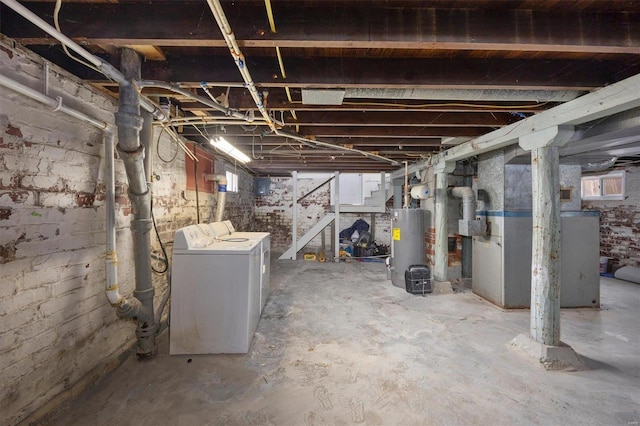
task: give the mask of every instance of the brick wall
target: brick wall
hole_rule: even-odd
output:
[[[600,256],[611,257],[614,267],[629,265],[640,266],[640,167],[626,167],[626,199],[622,201],[583,201],[583,207],[592,210],[600,211]]]
[[[3,424],[14,424],[35,413],[44,405],[48,408],[54,407],[116,367],[135,343],[135,322],[117,319],[104,294],[105,274],[104,262],[105,242],[104,169],[102,133],[92,127],[0,87],[0,384],[0,411]],[[185,156],[170,139],[163,137],[158,144],[158,155],[153,160],[156,176],[152,186],[153,210],[162,240],[169,244],[176,229],[195,222],[195,192],[186,190]],[[116,107],[114,100],[85,85],[51,65],[50,97],[63,96],[65,104],[111,124]],[[119,284],[122,293],[130,294],[134,287],[133,249],[130,228],[131,206],[127,197],[127,182],[122,161],[116,160],[116,216]],[[42,62],[38,57],[2,39],[0,43],[0,73],[37,89],[42,87]],[[246,192],[230,197],[230,212],[239,210],[243,227],[250,223],[251,210]],[[200,194],[201,218],[210,218],[215,210],[216,194]],[[166,286],[166,275],[153,275],[158,299]],[[247,173],[239,171],[240,180],[251,181]],[[159,245],[154,235],[152,245],[159,254]]]
[[[272,177],[269,195],[255,198],[256,231],[271,232],[273,246],[284,249],[291,245],[293,190],[293,180],[289,177]],[[301,200],[297,205],[298,225],[297,229],[298,237],[302,235],[329,211],[330,195],[329,184],[325,184],[310,195]],[[326,180],[328,178],[306,178],[298,177],[298,198],[308,193]],[[320,248],[320,235],[309,243],[308,248]],[[325,236],[328,247],[330,239],[329,231],[327,227]]]
[[[291,244],[292,212],[292,198],[293,182],[291,177],[273,177],[271,181],[270,193],[268,196],[256,197],[255,206],[256,230],[272,233],[272,244],[281,249],[287,249]],[[326,184],[302,200],[298,205],[298,225],[297,232],[299,237],[307,231],[330,210],[330,184]],[[376,214],[375,235],[376,243],[390,245],[390,214]],[[298,177],[298,199],[325,181],[327,177],[309,178]],[[341,230],[348,227],[360,217],[372,225],[369,213],[365,214],[341,214],[339,226]],[[321,236],[319,235],[307,245],[305,251],[317,252],[321,247]],[[330,226],[324,230],[327,251],[331,251],[330,243],[331,239]]]

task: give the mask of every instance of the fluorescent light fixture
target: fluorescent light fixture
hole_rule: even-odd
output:
[[[252,160],[246,155],[229,143],[227,140],[220,136],[216,136],[210,140],[211,145],[226,154],[243,163],[247,163]]]

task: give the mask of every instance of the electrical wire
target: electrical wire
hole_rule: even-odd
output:
[[[103,74],[103,72],[91,64],[75,56],[69,51],[64,43],[61,43],[64,52],[72,59],[101,74]],[[62,33],[59,23],[59,15],[62,5],[62,0],[56,0],[54,11],[54,23],[55,27],[58,32]]]
[[[197,162],[195,161],[193,162],[194,166],[194,178],[195,184],[196,206],[196,223],[199,224],[200,222],[200,215],[199,196],[198,179],[197,166]],[[198,154],[197,153],[195,143],[194,146],[194,155]]]
[[[438,103],[416,104],[386,103],[388,102],[354,102],[344,101],[341,105],[366,106],[380,106],[395,107],[418,108],[424,108],[435,107],[439,108],[446,107],[459,107],[482,108],[488,108],[503,109],[507,110],[512,109],[529,109],[538,108],[546,106],[550,102],[544,102],[535,104],[521,105],[505,105],[483,104],[455,103]],[[291,100],[288,102],[295,104],[302,104],[302,101],[295,101]]]
[[[159,145],[160,147],[160,142],[162,135],[166,129],[166,127],[162,125],[162,129],[159,133],[156,143],[156,153],[159,159],[165,163],[172,163],[177,157],[177,156],[179,149],[176,148],[176,150],[173,157],[169,160],[164,159],[160,154]]]
[[[152,271],[158,274],[163,274],[167,272],[169,268],[168,256],[166,250],[165,246],[162,241],[158,230],[155,218],[153,211],[153,196],[151,196],[151,203],[150,210],[152,221],[156,236],[160,246],[163,255],[163,259],[157,259],[160,260],[164,266],[164,268],[160,270],[155,269],[151,264]]]
[[[253,159],[257,160],[261,158],[263,153],[263,150],[262,137],[259,139],[261,139],[260,148],[260,154],[257,156],[256,157],[255,150],[255,133],[253,133],[252,136],[252,142],[251,147],[252,155]]]

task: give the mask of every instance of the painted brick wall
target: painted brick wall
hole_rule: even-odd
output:
[[[291,177],[275,177],[271,179],[270,195],[256,198],[255,205],[256,230],[271,232],[273,245],[283,250],[290,246],[291,242],[292,210],[292,198],[293,182]],[[330,188],[328,183],[299,202],[298,208],[298,236],[302,235],[330,210]],[[390,244],[390,214],[376,214],[375,239],[380,244]],[[328,178],[304,178],[298,177],[298,197],[303,196],[323,182]],[[341,214],[339,226],[341,230],[348,227],[360,217],[372,225],[369,213],[366,214]],[[315,252],[321,248],[321,236],[319,235],[307,245],[305,251]],[[331,251],[330,243],[331,239],[329,226],[324,231],[327,250]]]
[[[118,320],[104,295],[105,272],[104,265],[105,240],[104,169],[102,133],[90,126],[53,111],[6,89],[0,87],[0,384],[0,411],[3,424],[15,424],[33,414],[39,415],[41,406],[54,407],[117,366],[135,342],[133,321]],[[170,243],[176,229],[195,222],[195,192],[187,191],[184,155],[170,139],[163,137],[158,144],[158,156],[153,159],[156,176],[152,185],[153,209],[162,241]],[[115,102],[53,66],[49,77],[51,97],[62,96],[66,104],[112,124]],[[116,220],[119,263],[118,275],[121,292],[129,295],[134,289],[133,249],[130,228],[131,208],[127,195],[126,177],[122,161],[116,162]],[[42,87],[42,62],[38,57],[2,39],[0,43],[0,73],[37,89]],[[243,226],[251,222],[252,198],[243,192],[230,199],[230,211],[240,210]],[[216,194],[200,194],[201,217],[206,220],[214,215]],[[154,275],[157,302],[166,286],[165,275]],[[246,189],[252,179],[243,171],[238,171]],[[153,248],[159,250],[157,239],[153,237]]]
[[[592,210],[600,211],[600,256],[611,257],[614,267],[629,265],[640,266],[640,166],[626,168],[626,199],[622,201],[583,201],[583,207]]]
[[[291,245],[291,237],[293,194],[293,180],[289,177],[273,177],[271,181],[270,192],[268,196],[256,197],[255,203],[256,231],[270,232],[272,236],[272,244],[281,249],[285,249]],[[330,196],[329,185],[326,184],[301,201],[297,206],[298,224],[297,232],[299,237],[316,223],[329,210]],[[326,178],[304,178],[298,177],[298,198],[306,194],[326,180]],[[320,235],[308,244],[309,249],[320,247]],[[327,246],[330,240],[329,230],[325,230]]]

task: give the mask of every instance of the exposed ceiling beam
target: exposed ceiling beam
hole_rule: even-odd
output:
[[[353,110],[360,111],[364,109],[368,111],[386,111],[390,112],[409,111],[453,112],[457,111],[514,112],[528,112],[533,113],[543,111],[549,107],[548,103],[517,101],[508,102],[496,101],[489,102],[477,101],[443,101],[395,100],[389,99],[381,100],[361,99],[345,100],[342,105],[304,105],[299,101],[289,102],[284,92],[278,93],[280,89],[275,88],[270,90],[267,105],[268,109],[274,111],[288,111],[292,109],[299,111],[346,111]],[[231,108],[243,110],[256,110],[255,104],[243,95],[244,89],[233,88],[230,92],[229,99]],[[185,111],[213,111],[213,109],[194,102],[181,102],[181,108]],[[212,91],[215,93],[227,91],[225,88]]]
[[[560,59],[551,61],[512,59],[443,58],[411,59],[335,58],[325,57],[303,58],[290,58],[286,60],[288,72],[286,80],[281,79],[276,58],[246,57],[246,63],[260,87],[341,88],[456,89],[567,90],[590,90],[640,72],[640,59],[636,58],[623,70],[619,61],[573,60]],[[234,63],[228,56],[209,55],[169,58],[164,62],[146,62],[143,66],[143,77],[147,79],[188,82],[214,81],[223,86],[240,86],[242,82]]]
[[[418,49],[508,51],[546,52],[624,54],[640,54],[640,36],[636,30],[640,24],[640,8],[632,2],[627,2],[627,11],[556,10],[498,9],[432,7],[438,3],[404,2],[401,8],[390,2],[369,2],[366,8],[356,2],[326,2],[314,4],[295,2],[274,2],[273,7],[278,33],[271,33],[264,8],[260,3],[238,2],[223,2],[223,7],[242,48],[297,48],[372,49]],[[83,39],[88,44],[94,44],[226,47],[212,19],[201,19],[206,6],[204,2],[185,1],[180,4],[155,1],[152,7],[146,2],[109,4],[65,3],[61,13],[61,26],[67,35]],[[9,30],[25,44],[48,44],[52,41],[31,28],[8,20]],[[29,2],[29,8],[40,15],[52,15],[52,2]]]
[[[301,127],[299,133],[306,135],[313,135],[319,137],[366,137],[375,138],[379,137],[386,138],[417,138],[434,137],[457,136],[478,136],[487,133],[490,128],[484,127],[407,127],[341,127],[319,126],[308,126]]]
[[[447,113],[425,112],[406,112],[391,114],[387,112],[369,112],[352,111],[348,112],[297,112],[297,120],[288,120],[289,125],[314,126],[407,126],[430,127],[498,127],[518,121],[517,117],[508,113],[489,113],[485,112],[467,113],[459,112]]]
[[[544,90],[572,90],[587,91],[610,84],[640,72],[640,56],[628,62],[596,60],[572,60],[560,59],[551,61],[512,59],[440,58],[415,59],[331,58],[326,57],[306,58],[292,58],[287,61],[287,80],[281,79],[276,58],[247,57],[246,61],[259,88],[331,88],[455,89]],[[229,56],[200,56],[168,57],[166,61],[146,61],[142,67],[143,79],[188,83],[197,88],[201,82],[212,82],[225,87],[242,87],[243,83],[235,65]],[[70,70],[80,78],[94,82],[105,81],[104,77],[68,58],[60,49],[31,46],[34,51],[51,61]]]

